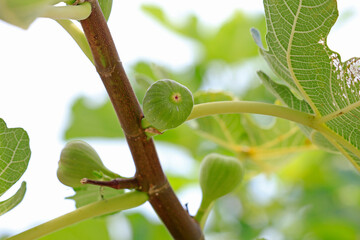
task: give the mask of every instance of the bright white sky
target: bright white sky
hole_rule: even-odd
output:
[[[73,41],[61,27],[51,20],[37,20],[27,31],[14,27],[0,21],[0,77],[1,81],[0,96],[0,115],[10,127],[23,127],[30,136],[32,155],[28,169],[21,180],[27,181],[27,193],[22,203],[10,212],[0,217],[0,233],[21,231],[75,209],[73,201],[63,199],[73,193],[70,189],[59,183],[56,177],[57,164],[60,152],[65,143],[61,139],[69,117],[70,105],[78,95],[85,95],[95,97],[100,101],[104,99],[104,88],[95,70]],[[161,0],[153,1],[122,1],[114,0],[113,10],[109,23],[115,42],[124,65],[128,66],[140,59],[146,59],[176,68],[191,64],[193,57],[192,45],[189,41],[179,40],[139,11],[142,3],[155,3],[161,5],[170,16],[179,20],[188,13],[195,13],[205,23],[217,25],[231,15],[235,10],[263,13],[262,0],[249,1],[241,0],[206,1],[202,0],[165,1]],[[328,41],[329,47],[340,53],[344,60],[354,56],[360,56],[358,29],[360,16],[356,16],[360,11],[360,2],[348,0],[339,0],[340,19],[342,13],[349,12],[356,13],[344,24],[337,24]],[[118,169],[120,174],[131,177],[134,171],[127,146],[118,141],[102,142],[91,142],[110,169]],[[185,160],[170,158],[166,148],[162,148],[159,154],[168,170],[181,169],[188,171],[180,166],[187,158],[186,152],[181,155]],[[194,212],[200,200],[184,194],[181,201],[190,203],[190,211]],[[20,187],[20,182],[2,197],[0,201],[12,195]],[[122,156],[120,160],[112,156]]]

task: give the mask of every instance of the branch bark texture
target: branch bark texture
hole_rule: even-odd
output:
[[[139,190],[149,193],[149,201],[172,235],[176,239],[182,239],[193,240],[203,239],[203,235],[199,225],[184,209],[170,186],[166,177],[161,167],[154,144],[152,139],[148,139],[141,125],[141,120],[143,116],[142,110],[130,84],[119,57],[114,43],[109,30],[98,3],[96,0],[89,0],[92,6],[92,12],[89,18],[81,21],[81,24],[91,49],[94,59],[95,67],[101,78],[115,110],[127,140],[136,168],[136,172],[135,177],[139,184]]]

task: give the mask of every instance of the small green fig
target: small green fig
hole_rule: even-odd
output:
[[[174,128],[180,125],[186,121],[192,110],[194,102],[192,94],[190,90],[184,86],[173,80],[166,79],[157,81],[150,86],[145,95],[143,102],[143,109],[146,120],[152,124],[156,129],[162,130]]]
[[[243,169],[241,164],[239,160],[233,157],[226,156],[214,153],[213,153],[206,156],[203,160],[200,167],[200,184],[202,191],[204,201],[211,202],[231,192],[238,186],[242,179],[243,175]]]
[[[243,175],[243,169],[241,163],[236,158],[213,153],[206,156],[203,160],[200,167],[200,184],[202,192],[202,201],[200,206],[195,217],[194,217],[200,224],[201,228],[203,228],[205,224],[206,220],[215,200],[231,192],[238,186],[242,179]]]
[[[84,178],[95,179],[95,180],[99,179],[101,180],[105,178],[111,179],[120,177],[119,175],[112,172],[105,167],[102,162],[100,158],[94,149],[87,143],[83,141],[79,140],[74,140],[67,143],[61,153],[60,158],[58,165],[57,176],[60,181],[65,185],[72,187],[80,187],[81,185],[80,180]]]

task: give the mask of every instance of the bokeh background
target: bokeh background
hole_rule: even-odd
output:
[[[214,151],[236,156],[245,164],[247,172],[244,182],[234,193],[217,201],[206,228],[207,239],[255,239],[263,237],[270,240],[301,239],[311,240],[336,239],[348,240],[360,239],[360,177],[353,167],[341,156],[319,150],[306,139],[294,124],[268,117],[231,115],[191,122],[156,138],[159,154],[165,170],[182,203],[187,204],[191,214],[195,214],[201,199],[200,189],[197,181],[200,160],[208,153]],[[22,127],[29,133],[32,152],[29,167],[21,180],[8,192],[0,200],[9,198],[18,188],[22,179],[27,182],[27,193],[22,203],[11,211],[0,217],[0,236],[10,235],[24,230],[75,209],[74,201],[63,199],[74,194],[73,190],[61,184],[56,177],[57,164],[61,150],[68,139],[85,139],[96,149],[107,167],[125,177],[131,177],[135,171],[130,154],[108,100],[103,86],[94,68],[67,33],[54,20],[38,19],[26,32],[0,21],[0,115],[10,127]],[[109,25],[123,63],[141,101],[147,83],[163,78],[171,78],[184,84],[194,92],[201,91],[196,96],[196,101],[236,99],[263,101],[272,103],[277,100],[265,90],[256,76],[256,71],[260,69],[271,74],[250,35],[250,27],[256,27],[265,35],[262,1],[241,1],[224,0],[220,2],[198,1],[114,1],[112,14],[109,20]],[[139,208],[85,222],[44,239],[77,239],[78,233],[86,239],[171,239],[148,204]],[[338,4],[340,16],[328,39],[328,47],[340,53],[343,60],[360,55],[357,30],[360,22],[360,3],[348,0],[340,0]],[[252,135],[245,131],[244,126],[253,129]]]

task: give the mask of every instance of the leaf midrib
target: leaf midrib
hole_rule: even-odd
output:
[[[289,40],[288,49],[287,47],[286,57],[289,70],[290,73],[293,80],[299,91],[302,95],[303,97],[308,103],[312,109],[316,117],[320,117],[321,115],[317,108],[311,99],[307,94],[299,82],[294,73],[291,61],[291,55],[292,43],[294,35],[296,31],[295,30],[297,25],[297,21],[299,17],[300,11],[301,13],[302,4],[302,0],[300,0],[298,8],[294,17],[294,22],[293,20],[292,28]]]
[[[12,150],[13,154],[12,153],[11,159],[5,168],[0,172],[0,176],[4,175],[3,174],[14,161],[13,161],[15,157],[16,153],[18,149],[24,133],[22,133],[22,134],[19,141],[17,143],[16,147]]]

